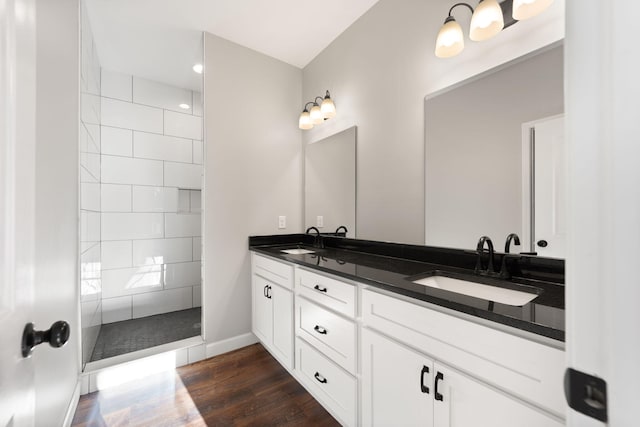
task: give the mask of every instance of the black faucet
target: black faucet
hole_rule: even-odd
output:
[[[510,247],[512,240],[515,245],[519,246],[520,245],[520,241],[519,237],[516,233],[512,233],[507,236],[505,244],[505,254],[508,254],[510,251]]]
[[[314,239],[314,247],[322,248],[323,246],[322,237],[321,239],[321,234],[318,228],[312,226],[308,228],[305,232],[306,234],[310,234],[310,231],[315,231],[317,234]]]
[[[484,275],[495,275],[493,264],[494,260],[494,249],[493,244],[491,240],[488,236],[482,236],[479,240],[477,246],[477,260],[474,272],[477,274]],[[488,265],[486,270],[482,270],[482,255],[483,257],[485,243],[487,244],[489,253]]]
[[[507,236],[505,244],[505,254],[503,255],[500,269],[499,276],[502,279],[511,279],[511,274],[508,269],[506,264],[507,258],[518,258],[519,256],[510,254],[510,245],[512,241],[516,245],[520,246],[520,241],[518,236],[516,233],[512,233]]]
[[[347,228],[343,225],[342,225],[338,227],[335,232],[336,235],[339,235],[341,229],[345,230],[344,231],[345,237],[348,232]]]

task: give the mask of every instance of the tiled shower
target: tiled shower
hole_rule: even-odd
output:
[[[83,360],[89,362],[97,341],[99,347],[109,346],[98,334],[99,325],[110,325],[111,336],[114,326],[131,329],[126,321],[196,308],[201,306],[201,193],[203,149],[201,96],[199,92],[173,86],[101,67],[88,25],[89,21],[83,16],[82,56],[81,187],[82,252],[81,257],[83,332]],[[129,339],[152,347],[153,339],[137,337]],[[200,335],[199,322],[193,334]]]

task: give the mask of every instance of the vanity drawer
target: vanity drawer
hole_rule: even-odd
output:
[[[344,371],[311,346],[301,339],[297,339],[295,360],[298,379],[324,407],[344,425],[351,426],[356,425],[356,402],[357,384],[355,378]]]
[[[288,289],[293,289],[293,285],[294,269],[292,265],[274,260],[252,252],[253,270],[254,274],[257,274],[270,281]]]
[[[453,367],[522,399],[530,401],[560,417],[564,417],[566,406],[562,383],[565,365],[564,351],[534,341],[419,305],[367,290],[362,290],[362,325],[376,330]]]
[[[299,296],[296,300],[296,334],[304,339],[326,355],[335,362],[351,373],[355,373],[356,363],[356,327],[355,323]]]
[[[302,269],[298,269],[297,272],[298,293],[305,296],[310,299],[331,309],[350,317],[355,317],[356,297],[356,287],[352,285],[321,275]]]

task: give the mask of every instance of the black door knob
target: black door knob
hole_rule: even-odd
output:
[[[33,323],[28,323],[24,329],[22,339],[22,354],[25,358],[30,356],[34,347],[44,342],[48,342],[51,347],[58,348],[63,346],[68,341],[70,334],[70,327],[68,323],[64,321],[58,321],[53,323],[50,329],[45,331],[36,331],[34,327]]]
[[[537,242],[537,246],[544,248],[548,246],[548,242],[545,240],[540,240]]]

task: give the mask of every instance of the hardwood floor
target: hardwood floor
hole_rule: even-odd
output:
[[[74,426],[325,426],[339,425],[301,385],[259,344],[251,346],[180,368],[116,387],[82,396],[72,424]]]

